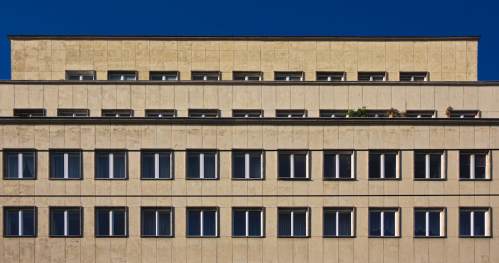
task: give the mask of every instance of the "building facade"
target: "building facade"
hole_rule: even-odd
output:
[[[499,228],[499,173],[493,166],[499,163],[499,83],[477,81],[477,52],[479,37],[145,37],[109,36],[9,36],[12,49],[12,80],[0,81],[0,194],[1,216],[0,261],[5,262],[499,262],[499,240],[494,234]]]

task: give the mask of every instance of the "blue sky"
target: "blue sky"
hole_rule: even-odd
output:
[[[252,35],[279,36],[287,35],[338,36],[482,36],[479,45],[478,68],[478,79],[482,81],[499,80],[499,21],[496,14],[499,9],[499,1],[483,0],[468,1],[458,0],[451,1],[427,0],[414,1],[406,0],[390,1],[386,0],[368,1],[291,1],[221,1],[217,0],[165,1],[144,0],[140,1],[107,1],[103,0],[71,1],[52,0],[48,1],[16,0],[4,0],[0,5],[0,79],[10,79],[10,44],[6,36],[19,34],[88,35],[233,35],[248,36]]]

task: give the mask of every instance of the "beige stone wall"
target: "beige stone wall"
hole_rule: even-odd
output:
[[[336,109],[340,110],[354,109],[365,106],[369,109],[387,110],[392,107],[401,111],[408,110],[437,110],[437,117],[445,117],[445,110],[450,106],[457,110],[480,110],[482,118],[499,118],[499,105],[496,101],[499,97],[499,89],[494,86],[451,86],[428,85],[402,86],[397,84],[380,86],[372,85],[330,85],[326,86],[304,85],[215,85],[211,84],[199,85],[176,85],[170,84],[160,85],[86,85],[78,84],[70,85],[48,84],[0,84],[0,116],[13,116],[13,108],[45,108],[48,116],[57,116],[57,108],[79,108],[90,109],[90,116],[101,116],[101,109],[132,109],[136,117],[144,117],[146,109],[176,109],[179,117],[188,117],[188,109],[221,109],[221,117],[232,117],[232,109],[263,109],[265,117],[274,117],[276,109],[306,109],[308,117],[319,117],[319,109]]]
[[[98,79],[103,80],[107,79],[107,70],[139,70],[139,80],[149,80],[149,71],[173,70],[180,71],[181,80],[190,80],[192,70],[211,70],[222,71],[222,80],[232,80],[232,71],[263,71],[265,80],[274,80],[274,71],[305,71],[305,80],[315,80],[315,71],[347,71],[347,80],[357,80],[357,71],[387,71],[389,81],[398,81],[400,71],[429,71],[431,81],[477,81],[477,53],[478,41],[344,41],[166,41],[154,41],[86,40],[82,41],[70,40],[11,40],[12,58],[12,80],[65,80],[65,70],[96,70]]]

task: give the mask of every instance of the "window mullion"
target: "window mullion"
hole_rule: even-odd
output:
[[[23,178],[23,155],[22,153],[18,153],[18,178]]]
[[[381,212],[381,227],[380,225],[381,232],[381,236],[384,236],[384,212]]]
[[[18,231],[20,237],[21,236],[23,235],[23,212],[20,208],[19,213],[19,227]]]
[[[294,211],[291,211],[291,236],[294,236]]]
[[[69,226],[68,217],[68,210],[64,210],[64,235],[67,236],[69,231],[68,230]]]
[[[471,223],[470,232],[471,236],[474,236],[474,211],[471,211],[470,214],[470,225]]]
[[[155,178],[158,179],[159,177],[159,153],[155,153]]]
[[[245,218],[246,216],[245,222],[246,232],[246,236],[249,236],[249,212],[248,209],[245,213]]]
[[[109,213],[109,235],[112,236],[114,235],[113,230],[114,230],[113,227],[114,223],[113,220],[114,222],[113,210],[110,210]]]
[[[159,223],[159,212],[157,209],[155,212],[156,221],[155,224],[155,232],[156,236],[159,236],[159,229],[158,231]]]
[[[291,173],[290,178],[294,178],[295,174],[294,167],[294,154],[291,154],[290,157],[290,167],[291,165],[290,169]]]
[[[426,230],[425,232],[426,236],[429,236],[429,211],[426,211],[425,216],[425,224]]]
[[[385,154],[381,154],[380,157],[380,178],[384,179],[385,177]]]
[[[204,232],[203,225],[204,217],[203,210],[201,210],[200,213],[200,236],[203,236],[203,230]]]
[[[470,179],[475,179],[475,156],[476,155],[472,154],[470,156]]]
[[[340,154],[336,154],[335,157],[336,164],[335,171],[335,177],[338,178],[340,177],[340,160],[339,162],[340,158]]]
[[[68,153],[64,153],[64,178],[67,179],[68,177]]]
[[[245,178],[250,178],[250,157],[249,153],[245,153]]]
[[[430,154],[426,154],[425,157],[425,178],[429,178],[430,176]]]
[[[114,178],[114,155],[115,154],[111,153],[109,155],[109,177],[110,179]]]
[[[339,211],[336,211],[336,236],[339,236]]]
[[[204,178],[204,153],[200,153],[200,178]]]

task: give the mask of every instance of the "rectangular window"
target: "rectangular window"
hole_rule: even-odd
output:
[[[428,72],[400,72],[400,81],[422,82],[430,80],[429,79],[428,76],[429,76]]]
[[[89,116],[88,111],[89,113],[88,109],[58,109],[58,116],[69,117],[85,117]]]
[[[96,154],[96,179],[126,179],[126,152],[100,152]]]
[[[307,237],[309,234],[309,218],[308,214],[309,210],[308,208],[278,208],[278,237]]]
[[[353,209],[351,208],[340,209],[332,208],[324,208],[323,215],[323,237],[352,237],[354,234],[354,222]]]
[[[146,117],[159,118],[168,118],[175,117],[175,110],[146,110]]]
[[[399,178],[399,157],[398,153],[392,153],[389,152],[385,153],[369,153],[369,179],[395,179]]]
[[[93,70],[82,70],[84,71],[76,70],[66,70],[66,80],[75,80],[79,81],[84,80],[94,80],[95,78],[95,71]]]
[[[80,152],[52,152],[50,158],[51,156],[50,177],[52,179],[81,179],[81,157]]]
[[[249,209],[241,208],[234,208],[233,211],[233,215],[232,217],[233,221],[232,226],[233,224],[233,234],[231,234],[235,237],[263,237],[263,213],[261,208],[247,208]]]
[[[347,117],[347,110],[320,110],[320,117],[325,118],[334,118],[343,117]]]
[[[491,225],[490,210],[489,208],[460,208],[460,218],[459,222],[460,228],[460,237],[486,237],[490,236],[490,229]]]
[[[418,111],[412,110],[414,111],[406,111],[406,113],[405,117],[412,118],[435,118],[435,112],[434,110],[424,111]]]
[[[132,110],[109,110],[103,109],[102,112],[102,116],[105,117],[132,117]]]
[[[289,152],[285,151],[283,152],[279,152],[278,157],[278,179],[309,179],[308,172],[308,152],[304,151],[294,152]]]
[[[387,76],[386,72],[358,72],[358,81],[387,81]]]
[[[460,153],[460,179],[470,179],[474,180],[479,179],[489,179],[488,165],[488,158],[486,153]]]
[[[444,171],[443,167],[444,158],[444,154],[440,153],[415,153],[414,158],[415,162],[414,163],[414,179],[440,179],[444,178]]]
[[[50,209],[50,236],[81,236],[81,231],[82,227],[81,220],[81,208],[78,207],[74,208],[65,208],[55,207]]]
[[[274,76],[276,81],[303,81],[304,79],[304,73],[302,72],[275,72]]]
[[[306,110],[276,110],[276,117],[293,118],[301,118],[306,117]]]
[[[217,71],[215,72],[192,72],[192,80],[203,81],[219,81],[221,78],[221,73]]]
[[[142,208],[142,215],[141,219],[142,225],[141,223],[142,228],[141,232],[143,237],[168,237],[172,236],[172,215],[171,208],[160,208],[153,207],[149,208]]]
[[[475,110],[452,110],[451,109],[449,118],[479,118],[479,111]]]
[[[113,207],[111,208],[96,208],[95,214],[96,218],[95,225],[96,237],[113,236],[119,236],[123,237],[127,235],[127,223],[126,208],[122,207]]]
[[[171,152],[142,152],[142,164],[141,162],[142,170],[142,174],[141,179],[171,179]]]
[[[253,151],[251,152],[234,152],[233,155],[232,172],[233,170],[233,179],[262,179],[262,152]]]
[[[344,81],[346,80],[345,76],[345,72],[317,72],[316,75],[316,80],[319,81]]]
[[[22,117],[40,117],[45,116],[45,109],[14,109],[14,111],[13,116]]]
[[[233,74],[233,80],[248,81],[258,81],[262,80],[262,72],[238,72],[234,71]]]
[[[262,110],[233,110],[233,117],[244,118],[254,118],[263,117]]]
[[[350,179],[354,178],[354,155],[352,152],[345,152],[333,153],[325,152],[324,155],[323,165],[324,165],[323,169],[323,173],[324,179]]]
[[[115,81],[134,81],[138,79],[137,76],[137,71],[109,71],[108,74],[108,80]]]
[[[399,209],[370,209],[369,216],[369,237],[394,237],[399,236]]]
[[[4,207],[4,236],[35,236],[36,234],[35,225],[36,227],[36,215],[34,207],[22,207],[18,208],[10,207]]]
[[[219,117],[219,110],[217,109],[189,109],[189,117],[208,118],[215,118]]]
[[[177,81],[178,79],[178,72],[176,71],[157,72],[156,72],[152,71],[150,73],[150,80],[157,81]]]
[[[415,209],[414,214],[414,237],[437,237],[444,236],[444,214],[442,209]]]
[[[4,178],[9,179],[34,179],[36,175],[36,161],[34,152],[7,152],[3,155],[5,155],[5,164],[6,166]]]
[[[187,154],[187,179],[217,179],[217,152],[191,152]]]
[[[187,208],[187,237],[214,237],[218,236],[218,213],[216,208]]]

